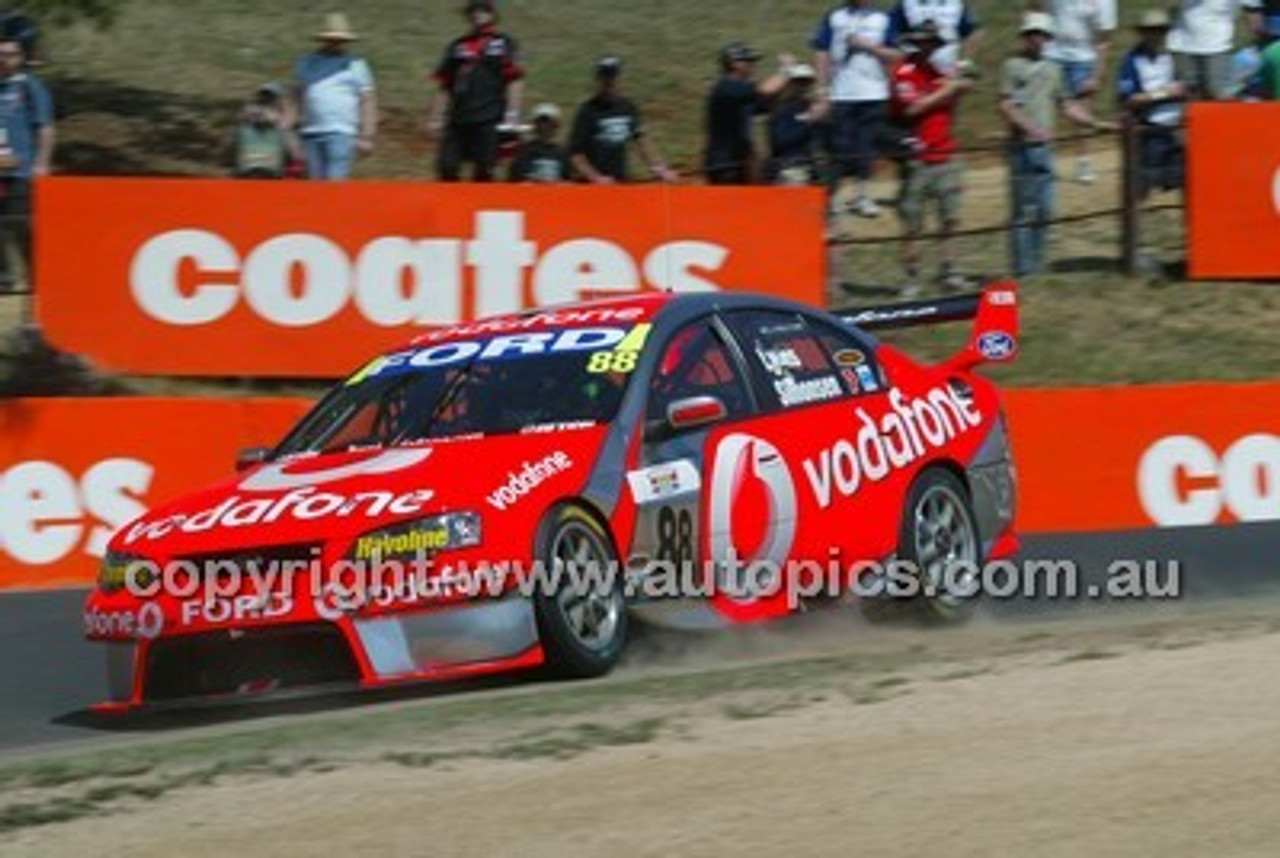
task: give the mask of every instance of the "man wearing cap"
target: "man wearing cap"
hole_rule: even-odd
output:
[[[708,183],[724,185],[742,185],[754,183],[758,173],[752,127],[753,118],[767,110],[770,99],[780,91],[787,81],[781,70],[795,61],[793,57],[780,57],[780,70],[758,85],[753,80],[755,65],[762,56],[744,43],[734,42],[722,49],[720,60],[722,73],[707,101],[707,140],[704,163]]]
[[[550,103],[540,103],[533,110],[534,138],[521,146],[512,162],[509,173],[509,181],[520,183],[562,183],[569,181],[571,168],[567,151],[555,140],[560,129],[561,111],[557,105]]]
[[[1117,84],[1120,102],[1141,125],[1140,169],[1140,188],[1143,195],[1157,188],[1172,190],[1183,186],[1184,150],[1179,132],[1183,117],[1183,104],[1188,98],[1188,88],[1178,77],[1174,59],[1167,47],[1167,36],[1172,26],[1170,16],[1163,9],[1152,9],[1143,13],[1137,25],[1138,43],[1122,60]]]
[[[854,180],[855,192],[849,207],[849,212],[866,217],[878,217],[879,208],[867,188],[887,116],[890,92],[889,71],[902,55],[889,44],[890,22],[889,15],[877,8],[872,0],[849,0],[824,16],[811,41],[815,54],[815,66],[829,103],[830,147],[833,163],[829,172],[830,188],[833,199],[842,179],[847,176]]]
[[[450,42],[434,74],[438,89],[429,110],[427,129],[430,137],[443,136],[437,159],[437,174],[442,181],[459,181],[463,164],[472,164],[472,180],[479,182],[492,181],[499,154],[501,124],[518,125],[525,72],[520,62],[517,43],[512,37],[497,30],[497,12],[490,0],[472,0],[462,9],[470,25],[469,33]]]
[[[1020,52],[1003,63],[1000,75],[1000,109],[1009,131],[1008,153],[1012,201],[1011,256],[1013,274],[1020,278],[1045,271],[1049,224],[1053,216],[1055,175],[1052,149],[1057,111],[1061,110],[1075,122],[1090,128],[1101,129],[1112,127],[1092,117],[1069,92],[1061,66],[1045,56],[1045,48],[1054,35],[1054,19],[1046,13],[1030,12],[1025,14],[1020,29],[1022,47]]]
[[[295,96],[300,107],[302,140],[306,155],[308,175],[314,179],[344,179],[349,177],[356,154],[367,155],[373,152],[377,127],[377,105],[374,79],[367,61],[349,54],[349,45],[357,39],[344,14],[327,15],[323,29],[315,35],[319,48],[299,61],[295,68]]]
[[[645,135],[641,114],[635,103],[621,93],[620,84],[622,61],[615,55],[604,55],[595,63],[596,93],[581,105],[576,115],[570,137],[570,155],[574,169],[584,180],[596,184],[612,184],[628,181],[628,149],[634,143],[654,178],[663,181],[674,181],[674,175],[661,160]]]
[[[1168,45],[1174,56],[1179,79],[1188,86],[1191,96],[1198,99],[1223,100],[1228,97],[1231,61],[1234,46],[1236,23],[1241,13],[1240,0],[1178,0],[1176,20],[1168,38]]]
[[[907,143],[910,153],[904,162],[904,172],[898,207],[905,231],[902,258],[906,278],[901,291],[902,298],[913,298],[922,293],[920,236],[924,233],[926,205],[936,204],[939,223],[939,281],[945,290],[956,291],[968,284],[954,269],[954,251],[951,235],[958,226],[962,187],[962,168],[956,157],[955,117],[960,98],[974,87],[972,78],[942,71],[933,60],[945,43],[937,24],[926,20],[917,30],[905,35],[904,43],[910,47],[906,59],[895,71],[893,77],[893,108],[901,125],[908,131]]]

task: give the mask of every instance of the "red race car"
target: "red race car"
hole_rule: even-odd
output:
[[[379,356],[324,397],[275,449],[246,455],[235,478],[151,511],[116,534],[84,612],[86,635],[107,645],[112,709],[303,687],[369,687],[546,666],[575,677],[603,674],[617,662],[635,617],[674,626],[702,628],[776,618],[818,599],[888,591],[884,566],[920,586],[891,600],[935,619],[963,618],[976,565],[1014,553],[1014,469],[996,389],[972,370],[980,363],[1011,360],[1017,351],[1017,292],[1011,283],[973,294],[834,315],[788,302],[740,294],[654,294],[547,309],[427,333],[400,350]],[[967,348],[939,366],[921,365],[867,332],[879,328],[949,321],[976,318]]]

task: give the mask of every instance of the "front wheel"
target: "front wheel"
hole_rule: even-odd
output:
[[[553,509],[544,522],[538,537],[537,556],[543,564],[544,579],[535,590],[534,603],[538,629],[549,669],[562,676],[582,678],[599,676],[609,672],[617,663],[627,639],[628,621],[620,565],[610,536],[594,517],[579,506],[566,504]]]

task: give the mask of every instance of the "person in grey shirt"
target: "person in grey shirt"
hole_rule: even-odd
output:
[[[1012,209],[1011,250],[1012,269],[1015,276],[1024,277],[1044,271],[1047,263],[1046,248],[1054,206],[1054,165],[1051,145],[1055,134],[1055,118],[1060,110],[1077,123],[1097,129],[1111,128],[1115,125],[1098,121],[1070,94],[1060,65],[1045,57],[1045,47],[1054,36],[1054,23],[1050,14],[1030,12],[1025,15],[1020,31],[1023,50],[1003,63],[1000,75],[1000,109],[1009,131],[1008,152]]]

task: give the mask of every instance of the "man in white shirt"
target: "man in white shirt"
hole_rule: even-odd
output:
[[[298,61],[295,70],[295,95],[300,106],[302,139],[306,154],[309,178],[331,180],[349,178],[356,154],[367,155],[373,152],[377,121],[374,78],[366,61],[348,53],[348,47],[356,38],[343,14],[335,13],[327,16],[325,27],[316,36],[320,48]]]
[[[1236,21],[1241,11],[1240,0],[1179,0],[1177,19],[1168,39],[1168,45],[1175,58],[1179,79],[1190,88],[1192,97],[1197,99],[1222,100],[1229,98],[1232,60]]]
[[[890,16],[875,7],[873,0],[849,0],[824,16],[811,42],[820,84],[826,88],[831,126],[829,147],[834,160],[829,177],[833,199],[843,177],[851,176],[857,188],[849,211],[864,217],[877,217],[881,211],[868,192],[867,186],[887,118],[889,94],[889,68],[900,56],[889,44]]]
[[[1044,54],[1061,66],[1069,97],[1092,117],[1090,102],[1099,91],[1106,74],[1106,65],[1113,33],[1117,26],[1116,0],[1051,0],[1047,8],[1053,16],[1056,36],[1048,45]],[[1082,184],[1091,184],[1096,180],[1087,137],[1081,137],[1076,144],[1077,165],[1076,180]]]
[[[896,46],[904,34],[918,30],[928,22],[935,24],[945,44],[935,53],[933,61],[938,67],[950,72],[956,70],[967,71],[976,45],[982,32],[968,0],[898,0],[890,14],[890,44]]]

